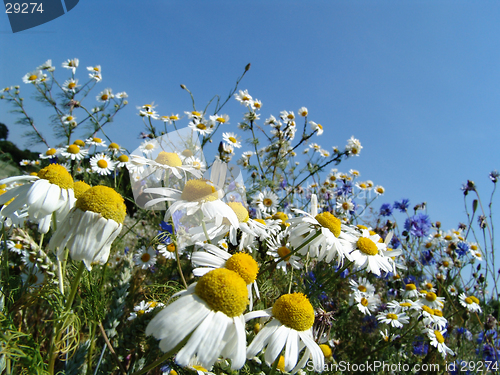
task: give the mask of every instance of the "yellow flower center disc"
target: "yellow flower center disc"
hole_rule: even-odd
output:
[[[362,305],[366,307],[368,305],[368,301],[367,299],[363,297],[360,302],[361,302]]]
[[[161,151],[155,160],[157,163],[170,166],[171,167],[178,167],[182,165],[182,161],[176,153],[172,153]]]
[[[415,290],[416,290],[416,288],[415,284],[409,283],[411,284],[406,284],[405,289],[406,291]]]
[[[267,207],[271,207],[273,203],[273,200],[269,198],[265,198],[263,201],[263,204]]]
[[[120,148],[119,145],[113,142],[114,143],[109,143],[111,144],[107,147],[110,149],[114,149],[118,150]]]
[[[113,220],[121,225],[125,218],[126,212],[126,208],[123,197],[113,189],[105,186],[96,186],[89,189],[76,201],[75,206],[76,207],[83,211],[90,211],[101,214],[104,218]]]
[[[396,314],[392,313],[388,313],[386,316],[387,319],[397,320],[398,318],[398,316]]]
[[[324,344],[319,345],[319,346],[321,350],[322,351],[325,358],[328,358],[332,356],[332,351],[329,345],[325,344]]]
[[[474,296],[469,296],[470,299],[477,304],[479,304],[479,300]]]
[[[430,314],[430,315],[434,315],[434,310],[429,307],[425,305],[422,305],[422,310],[423,310]]]
[[[201,130],[205,130],[206,128],[206,126],[202,123],[198,123],[196,126],[197,128]]]
[[[127,162],[129,161],[129,157],[126,155],[122,155],[118,157],[118,160],[121,162]]]
[[[33,81],[37,79],[37,75],[33,74],[34,75],[30,75],[28,79],[28,80]]]
[[[288,215],[283,212],[277,212],[271,217],[275,220],[281,220],[282,222],[286,222],[289,218],[288,219]]]
[[[239,202],[230,202],[226,204],[235,212],[239,222],[247,222],[249,218],[249,214],[247,209]]]
[[[187,149],[185,149],[181,154],[185,157],[190,157],[194,156],[193,152],[191,150]]]
[[[434,332],[436,337],[436,339],[440,344],[444,343],[445,340],[440,331],[435,330]]]
[[[358,288],[358,290],[364,293],[368,290],[367,289],[364,285],[359,285]]]
[[[82,181],[75,181],[74,184],[73,188],[74,190],[74,195],[76,199],[80,198],[84,192],[86,192],[89,188],[90,190],[90,185]]]
[[[467,297],[463,300],[468,304],[472,304],[473,302],[473,300],[469,297]]]
[[[74,145],[76,145],[80,147],[84,147],[85,146],[85,142],[81,140],[75,140],[74,143]]]
[[[283,247],[278,248],[277,252],[281,259],[282,258],[286,256],[288,257],[284,258],[284,260],[288,262],[289,260],[290,262],[290,256],[287,256],[287,255],[291,253],[290,249],[284,246],[281,246]]]
[[[166,248],[167,250],[168,251],[172,253],[175,252],[176,249],[175,244],[171,243],[169,244],[168,244]]]
[[[71,153],[72,154],[76,154],[80,153],[80,147],[78,145],[74,144],[67,146],[67,152]]]
[[[205,200],[206,201],[214,201],[218,199],[218,194],[216,191],[215,187],[209,184],[209,181],[202,179],[196,179],[192,180],[188,180],[183,190],[181,195],[181,199],[192,202]]]
[[[147,253],[145,253],[141,256],[141,260],[145,263],[149,261],[151,258],[150,254],[146,252]]]
[[[319,223],[322,226],[329,229],[335,236],[335,237],[339,237],[341,230],[341,221],[329,212],[326,211],[322,213],[315,216],[315,218]]]
[[[364,253],[368,255],[369,255],[373,256],[378,254],[378,249],[375,243],[370,239],[365,237],[362,237],[358,239],[357,244],[358,249]]]
[[[108,164],[106,160],[102,159],[100,159],[99,161],[98,159],[97,165],[98,167],[103,169],[108,167]]]
[[[220,268],[209,272],[200,278],[195,287],[195,293],[206,302],[211,309],[215,311],[220,311],[230,317],[239,316],[244,312],[248,303],[248,291],[245,281],[235,272],[224,268]]]
[[[427,301],[432,302],[436,300],[437,299],[437,295],[436,294],[432,292],[428,292],[425,298],[426,298]]]
[[[282,296],[277,300],[272,309],[272,313],[282,324],[299,332],[309,330],[313,325],[315,316],[313,307],[306,296],[301,293],[294,293],[292,294],[286,294]]]
[[[248,254],[244,253],[236,253],[227,260],[225,267],[239,274],[243,279],[247,285],[253,283],[256,279],[259,269],[258,263]]]
[[[56,149],[52,148],[50,148],[50,149],[46,151],[46,155],[49,156],[53,155],[57,152]]]
[[[73,189],[73,179],[69,172],[62,166],[58,164],[52,164],[42,169],[38,173],[39,178],[48,180],[52,184],[56,185],[63,189]]]
[[[237,139],[233,137],[228,137],[229,141],[231,141],[233,143],[237,143]]]
[[[257,218],[253,220],[256,221],[265,226],[266,224],[266,222],[262,219]]]

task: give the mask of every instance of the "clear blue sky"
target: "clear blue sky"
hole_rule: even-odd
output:
[[[60,79],[68,72],[60,67],[63,61],[76,57],[80,59],[79,78],[86,79],[85,66],[102,65],[103,79],[96,91],[109,87],[129,94],[129,107],[120,114],[108,130],[114,140],[131,150],[139,145],[138,135],[143,129],[136,107],[154,101],[160,114],[182,113],[190,108],[190,99],[178,86],[183,82],[194,94],[201,107],[215,94],[226,95],[248,62],[253,64],[240,87],[263,102],[262,119],[284,110],[295,111],[303,105],[309,109],[309,119],[325,126],[324,136],[313,139],[327,149],[335,145],[342,148],[353,134],[364,146],[360,156],[341,164],[339,170],[358,169],[362,177],[385,187],[387,192],[374,207],[406,197],[414,204],[426,201],[432,221],[440,220],[446,230],[466,220],[460,186],[469,178],[478,184],[486,200],[492,186],[487,173],[500,168],[499,133],[500,107],[500,2],[496,1],[253,1],[111,1],[81,0],[73,10],[54,21],[13,35],[6,14],[0,15],[0,87],[21,85],[27,99],[32,88],[22,83],[22,76],[50,58]],[[0,100],[0,120],[10,127],[10,140],[23,146],[22,130],[16,128],[6,102]],[[233,99],[224,110],[232,118],[225,130],[234,131],[244,109]],[[45,117],[35,116],[43,132],[50,140],[51,130],[46,127]],[[30,100],[34,113],[43,114]]]

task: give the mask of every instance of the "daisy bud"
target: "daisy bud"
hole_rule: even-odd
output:
[[[251,66],[251,63],[248,63],[245,67],[245,72],[249,70]]]

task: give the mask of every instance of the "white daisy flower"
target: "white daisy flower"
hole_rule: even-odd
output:
[[[417,288],[415,284],[413,283],[408,283],[407,285],[406,283],[404,289],[400,290],[403,292],[403,298],[417,298],[419,297],[419,293]]]
[[[290,122],[294,120],[295,118],[294,112],[292,110],[291,112],[285,111],[281,111],[280,114],[281,119],[286,122]]]
[[[113,189],[105,186],[96,186],[89,189],[76,201],[75,206],[67,216],[66,220],[59,224],[49,243],[49,249],[59,248],[57,253],[59,258],[63,255],[66,246],[73,260],[82,261],[90,272],[93,262],[105,264],[108,259],[112,242],[120,233],[126,214],[126,208],[122,196]]]
[[[404,324],[408,324],[409,322],[409,317],[404,313],[398,313],[394,311],[385,311],[385,312],[378,313],[377,318],[381,323],[391,325],[391,327],[396,328],[402,328]]]
[[[27,273],[26,271],[21,273],[21,278],[24,284],[32,288],[41,286],[45,280],[45,275],[39,267],[35,266],[33,267],[29,267],[29,271]]]
[[[394,264],[391,258],[385,254],[387,247],[385,243],[379,242],[380,237],[377,233],[372,234],[366,229],[362,229],[362,235],[357,240],[355,244],[355,249],[346,255],[350,260],[355,262],[356,267],[361,268],[366,268],[368,272],[371,272],[379,276],[380,274],[380,270],[387,272],[392,272],[394,269]]]
[[[111,152],[114,156],[115,155],[118,153],[122,153],[126,150],[117,144],[118,143],[113,142],[111,143],[110,143],[107,149],[107,151]]]
[[[195,355],[204,368],[211,368],[220,355],[231,360],[231,368],[235,370],[240,369],[245,363],[245,349],[246,345],[245,322],[242,314],[246,308],[248,301],[248,291],[244,280],[236,272],[222,268],[209,272],[200,278],[198,282],[190,285],[188,289],[177,294],[181,297],[166,307],[153,318],[146,328],[146,335],[152,335],[156,338],[161,340],[159,346],[162,351],[169,352],[178,346],[184,339],[188,338],[182,349],[177,354],[174,361],[181,366],[187,366]]]
[[[78,79],[74,80],[76,79],[71,78],[71,79],[65,81],[62,86],[61,88],[65,91],[67,92],[76,93],[77,89],[80,85],[78,85]]]
[[[483,311],[482,310],[479,304],[480,303],[478,299],[474,296],[473,295],[467,296],[465,293],[461,293],[459,297],[460,304],[468,310],[468,311],[473,312],[477,312],[481,313]]]
[[[28,215],[30,220],[38,224],[40,233],[47,233],[51,223],[53,213],[56,213],[58,223],[63,220],[75,203],[73,188],[73,179],[63,166],[56,164],[52,164],[38,171],[38,176],[21,176],[11,177],[0,181],[0,185],[23,181],[27,183],[9,190],[0,195],[0,205],[4,204],[14,198],[16,198],[2,209],[2,216],[10,216],[16,211],[21,211],[25,205],[28,207]]]
[[[141,247],[134,255],[134,261],[137,266],[138,266],[142,269],[148,269],[156,264],[156,251],[151,247],[147,248],[145,247]]]
[[[225,141],[232,146],[237,148],[241,148],[242,146],[241,141],[240,141],[238,136],[234,133],[231,132],[227,133],[223,133],[223,140]]]
[[[433,309],[442,309],[444,305],[445,298],[443,297],[439,297],[433,292],[426,292],[425,297],[420,299],[419,302],[424,305],[426,305],[432,308]]]
[[[382,196],[385,192],[385,188],[379,185],[377,185],[374,189],[375,193],[380,196],[381,194]]]
[[[290,243],[294,250],[306,243],[308,244],[298,251],[304,255],[308,254],[319,261],[323,260],[329,264],[335,258],[342,265],[343,260],[352,250],[356,241],[353,230],[349,229],[346,225],[342,224],[340,220],[327,211],[317,214],[317,207],[312,207],[312,214],[296,209],[293,211],[304,216],[289,219],[287,222],[291,225],[286,229],[290,236]]]
[[[417,318],[426,326],[431,326],[434,328],[442,329],[446,327],[447,321],[442,315],[441,309],[433,309],[426,305],[419,305],[421,310],[420,311],[420,316]]]
[[[347,145],[346,146],[346,151],[351,155],[359,156],[359,154],[362,148],[363,148],[360,143],[358,139],[356,139],[352,136],[348,141]]]
[[[146,156],[151,157],[154,151],[155,152],[159,147],[158,142],[155,140],[145,140],[139,147],[139,148]]]
[[[159,253],[167,259],[170,259],[175,260],[176,258],[176,247],[175,243],[170,242],[172,243],[162,243],[158,245],[157,249]],[[180,256],[182,253],[180,249],[178,249],[179,253]]]
[[[24,247],[25,247],[22,242],[18,241],[15,242],[11,240],[8,240],[7,242],[7,246],[8,250],[20,255],[24,253]],[[2,245],[3,247],[3,242]]]
[[[201,178],[202,174],[200,170],[195,168],[190,165],[183,164],[183,163],[178,153],[170,152],[160,151],[158,155],[154,161],[150,164],[154,171],[159,172],[156,177],[159,179],[163,178],[165,170],[173,175],[180,180],[183,176],[186,177],[186,172],[190,173],[197,178]]]
[[[442,331],[437,330],[433,330],[429,329],[427,332],[427,334],[430,340],[430,344],[438,349],[438,350],[442,355],[443,358],[445,358],[447,354],[454,355],[454,353],[451,349],[446,346],[444,337],[442,336],[446,333],[446,329],[440,330]]]
[[[270,190],[267,189],[261,192],[260,192],[255,196],[253,200],[252,205],[257,206],[262,213],[266,213],[273,214],[277,211],[279,200],[278,196]]]
[[[189,128],[203,136],[209,135],[214,129],[214,128],[202,120],[197,118],[193,118],[191,122],[188,125]]]
[[[41,70],[37,70],[28,73],[22,78],[24,83],[38,84],[45,80],[46,77]]]
[[[114,98],[114,96],[111,89],[110,88],[106,88],[100,93],[96,96],[96,100],[100,102],[106,102]]]
[[[354,292],[358,291],[362,293],[363,294],[370,296],[375,294],[375,288],[366,278],[362,277],[356,281],[353,279],[350,280],[350,287]]]
[[[250,300],[250,304],[249,309],[252,310],[253,306],[253,299],[252,286],[255,291],[256,297],[260,298],[258,287],[256,281],[259,269],[258,263],[253,259],[251,255],[242,252],[231,255],[227,251],[210,244],[204,244],[202,248],[206,251],[196,251],[192,253],[191,260],[193,264],[196,268],[193,269],[193,275],[199,277],[216,268],[226,268],[237,273],[242,277],[246,284],[248,289],[248,293]]]
[[[59,154],[59,150],[58,150],[54,148],[50,148],[44,153],[40,153],[39,156],[42,159],[50,159],[54,158]]]
[[[314,369],[319,372],[323,370],[324,358],[322,350],[314,340],[312,331],[315,315],[313,307],[305,295],[300,293],[282,295],[275,303],[273,307],[262,311],[252,312],[245,314],[245,321],[261,317],[271,318],[267,323],[257,334],[247,349],[247,358],[251,359],[266,348],[264,356],[266,363],[270,366],[276,361],[281,352],[285,349],[284,362],[284,370],[293,374],[305,366],[311,355],[313,361]],[[304,354],[299,361],[299,353],[305,348]]]
[[[128,98],[128,94],[125,92],[120,92],[116,94],[115,97],[115,98],[122,99]]]
[[[215,122],[223,124],[229,124],[229,116],[225,114],[221,115],[215,114],[217,115],[214,115],[209,117],[212,122]]]
[[[301,107],[300,109],[299,107],[298,114],[303,117],[309,116],[308,115],[308,109],[305,107]]]
[[[128,167],[128,166],[130,162],[129,156],[128,156],[124,154],[122,155],[120,155],[117,159],[117,168]]]
[[[336,210],[339,211],[344,214],[348,214],[353,211],[354,211],[354,205],[351,200],[352,199],[345,195],[342,195],[337,198],[336,205]]]
[[[275,236],[273,236],[267,239],[267,245],[268,249],[267,254],[273,257],[275,262],[277,262],[277,268],[282,270],[283,272],[287,273],[287,265],[289,265],[295,269],[302,269],[304,264],[300,263],[300,258],[294,255],[287,255],[291,253],[290,244],[283,241],[284,235],[282,231]]]
[[[458,290],[455,285],[450,285],[448,288],[448,293],[452,296],[456,296],[458,294]]]
[[[31,161],[26,159],[24,159],[20,161],[19,164],[21,166],[27,166],[31,165]]]
[[[37,68],[37,69],[42,70],[46,70],[50,72],[56,71],[54,66],[52,66],[52,60],[50,59],[38,67]]]
[[[71,69],[73,74],[74,74],[79,64],[79,59],[77,58],[73,58],[75,59],[70,59],[65,62],[62,63],[62,67],[69,69]]]
[[[90,160],[90,164],[93,172],[95,172],[102,176],[109,175],[114,171],[116,164],[109,156],[102,153],[93,156]]]
[[[323,134],[323,126],[312,121],[309,121],[309,123],[313,132],[316,132],[316,135],[319,136]]]
[[[469,245],[469,253],[476,259],[480,261],[481,261],[484,259],[481,250],[479,249],[477,244],[473,243]]]
[[[351,298],[352,299],[351,304],[356,303],[356,307],[360,310],[359,311],[365,315],[369,315],[377,309],[381,302],[379,295],[372,295],[370,296],[365,294],[358,291],[355,291]]]
[[[251,96],[248,94],[248,90],[240,90],[238,91],[240,92],[235,94],[235,99],[241,103],[247,106],[251,106],[253,101]]]
[[[69,158],[72,160],[81,160],[88,154],[88,150],[84,149],[79,146],[75,144],[71,144],[62,148],[60,152],[63,157]]]
[[[102,139],[97,137],[92,137],[85,140],[85,143],[90,146],[96,146],[107,147],[106,143],[107,142]]]
[[[140,107],[136,107],[139,109],[139,115],[142,117],[147,117],[156,120],[159,118],[158,114],[154,109],[156,106],[152,104],[147,104]]]

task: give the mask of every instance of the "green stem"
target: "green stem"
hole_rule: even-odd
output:
[[[277,367],[279,363],[279,355],[274,362],[270,373],[268,374],[270,375],[274,375],[276,373]]]
[[[210,238],[207,231],[206,225],[204,220],[202,220],[202,227],[208,243],[211,244]]]

